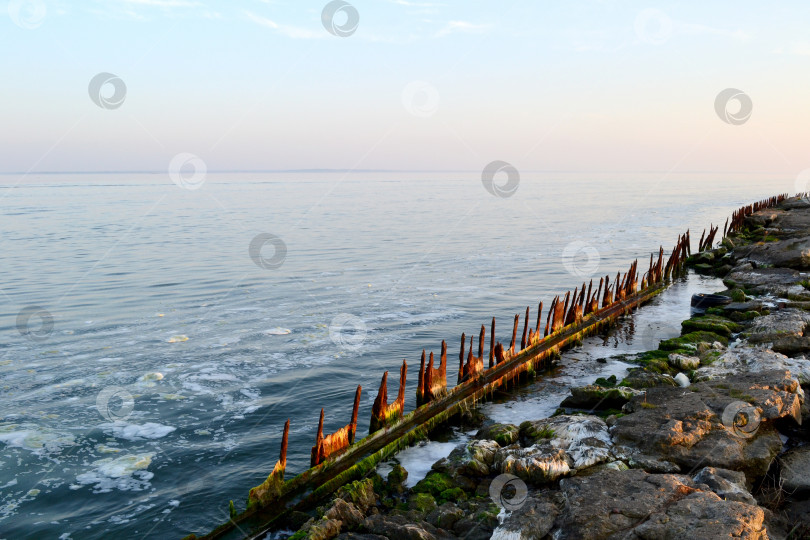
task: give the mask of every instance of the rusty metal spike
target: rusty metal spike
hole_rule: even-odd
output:
[[[357,420],[361,395],[361,387],[359,384],[356,390],[355,398],[351,420],[350,427],[349,440],[349,444],[353,444],[356,432]]]
[[[529,319],[530,311],[529,307],[527,306],[525,314],[524,322],[524,326],[521,341],[521,350],[526,349],[527,339],[527,335]]]
[[[404,358],[400,371],[400,379],[398,395],[396,401],[398,403],[404,405],[405,391],[406,383],[407,367],[407,363]]]
[[[539,339],[539,333],[542,317],[543,302],[541,301],[538,305],[538,310],[536,324],[535,333],[535,337],[536,335]]]
[[[432,350],[429,357],[428,366],[425,375],[425,388],[424,393],[426,401],[432,399],[432,389],[434,385],[434,356]]]
[[[458,382],[460,383],[463,377],[464,373],[464,359],[465,359],[464,355],[466,343],[466,337],[465,333],[462,333],[461,340],[460,350],[459,355],[459,361]]]
[[[563,310],[563,324],[565,324],[565,319],[567,315],[569,306],[570,291],[566,292],[565,300]]]
[[[515,353],[516,340],[517,336],[517,331],[519,323],[519,314],[516,314],[514,320],[513,328],[512,337],[510,345],[510,354],[514,355]]]
[[[324,411],[323,407],[320,412],[320,416],[318,428],[316,438],[316,444],[322,442],[324,437],[323,434],[324,412]]]
[[[385,409],[387,405],[387,381],[388,371],[385,371],[382,377],[378,393],[374,401],[372,408],[372,419],[381,419],[384,415]],[[372,431],[376,431],[377,426],[373,426]]]
[[[480,329],[479,340],[478,357],[483,361],[484,348],[485,344],[485,326],[482,324]]]
[[[447,351],[447,346],[446,342],[442,339],[440,358],[439,373],[440,382],[443,389],[447,384],[446,379],[447,357],[446,359]]]
[[[290,421],[291,420],[287,419],[284,428],[281,445],[280,452],[279,462],[283,471],[286,466],[286,458],[288,446],[288,437],[289,431]]]
[[[426,365],[426,353],[425,349],[423,349],[420,362],[420,367],[418,375],[417,392],[417,406],[421,405],[425,399],[426,393],[426,375],[425,371]]]
[[[493,317],[491,324],[490,340],[489,355],[489,367],[493,367],[494,363],[494,357],[495,335],[495,317]]]

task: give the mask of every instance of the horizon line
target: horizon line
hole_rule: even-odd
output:
[[[205,173],[217,174],[234,173],[238,174],[257,173],[356,173],[480,173],[481,169],[357,169],[335,168],[302,168],[300,169],[221,169],[209,170]],[[64,171],[0,171],[0,176],[15,175],[25,176],[34,175],[102,174],[169,174],[168,170],[66,170]],[[663,173],[672,174],[672,171],[664,170],[614,170],[606,171],[602,170],[580,169],[525,169],[518,172],[537,173],[565,173],[620,174]],[[707,170],[689,170],[677,172],[679,174],[695,174],[700,173],[723,174],[789,174],[789,173],[770,171],[729,171]]]

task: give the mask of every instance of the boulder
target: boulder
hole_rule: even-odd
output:
[[[405,516],[389,514],[390,515],[376,514],[366,518],[361,525],[361,530],[373,534],[384,536],[391,540],[430,540],[447,538],[448,539],[454,536],[423,521],[418,521],[414,522]]]
[[[745,258],[758,267],[776,267],[803,270],[810,269],[810,237],[768,242],[758,242],[735,248],[735,256]]]
[[[435,464],[433,468],[438,471],[447,473],[454,477],[459,475],[472,477],[489,475],[495,454],[501,447],[498,443],[492,440],[474,440],[458,446],[447,457]]]
[[[780,476],[782,483],[782,487],[789,495],[804,492],[810,491],[810,447],[806,446],[792,449],[779,457],[780,471]]]
[[[560,486],[565,504],[557,521],[557,528],[552,534],[555,540],[623,538],[663,539],[672,538],[725,538],[768,539],[764,522],[765,514],[761,508],[740,502],[724,500],[711,491],[702,491],[687,475],[651,474],[638,470],[623,471],[605,471],[592,476],[567,478],[561,481]]]
[[[800,422],[801,400],[799,383],[784,370],[732,376],[715,383],[695,383],[688,389],[662,387],[648,389],[646,399],[634,398],[625,408],[632,413],[617,419],[615,425],[610,428],[614,445],[614,454],[639,463],[650,460],[657,465],[653,470],[661,470],[657,463],[667,462],[688,471],[697,467],[709,466],[744,471],[750,483],[763,476],[782,446],[781,439],[769,421],[788,416]]]
[[[376,504],[376,495],[374,491],[373,482],[371,478],[365,478],[367,479],[355,481],[345,485],[338,490],[337,497],[354,504],[361,512],[365,513]]]
[[[671,375],[658,373],[642,368],[633,368],[628,371],[628,374],[622,382],[622,385],[637,389],[642,389],[660,386],[678,386]]]
[[[746,488],[746,480],[745,476],[742,472],[719,468],[709,467],[705,467],[692,477],[696,484],[704,484],[712,491],[725,500],[736,501],[756,506],[757,502],[751,494]]]
[[[766,343],[773,342],[780,338],[789,337],[799,337],[803,336],[805,328],[810,321],[810,313],[803,310],[791,308],[774,311],[767,315],[760,316],[752,320],[749,327],[744,334],[750,343]]]
[[[451,502],[446,502],[428,514],[427,521],[436,527],[447,530],[451,530],[455,523],[464,517],[464,513],[463,510]]]
[[[330,520],[336,520],[342,522],[344,526],[351,529],[354,528],[362,522],[365,516],[353,503],[347,502],[340,498],[336,498],[332,506],[325,512],[324,517]]]
[[[305,538],[309,540],[329,540],[336,537],[340,533],[342,525],[343,525],[341,521],[324,517],[324,518],[317,520],[313,518],[306,523],[302,528],[305,534]]]
[[[494,440],[501,446],[507,446],[517,441],[519,430],[518,426],[511,424],[505,424],[495,423],[480,429],[476,435],[476,439],[483,439]]]
[[[708,366],[700,367],[694,375],[693,380],[698,381],[706,381],[735,374],[752,373],[759,373],[765,371],[789,371],[794,378],[801,384],[810,383],[810,363],[801,358],[793,359],[764,347],[739,346],[729,349]]]
[[[673,353],[668,355],[668,363],[672,366],[682,370],[687,370],[689,371],[697,369],[700,365],[701,361],[699,357],[682,355],[682,354]]]
[[[624,386],[608,388],[596,385],[588,385],[581,387],[575,387],[570,389],[571,395],[566,397],[559,406],[566,408],[571,408],[591,410],[608,409],[619,409],[634,396],[643,393],[643,391]]]
[[[512,540],[516,539],[535,540],[541,540],[551,531],[559,511],[556,505],[547,497],[540,498],[536,497],[528,497],[521,507],[509,513],[503,521],[494,531],[491,538],[495,540]]]
[[[730,288],[743,287],[752,293],[764,295],[769,294],[779,297],[786,297],[788,288],[804,279],[798,271],[788,268],[752,268],[740,270],[734,269],[723,279],[724,284]]]
[[[521,424],[521,439],[528,447],[522,447],[516,444],[500,449],[495,455],[494,466],[499,472],[513,474],[527,481],[538,483],[552,481],[573,471],[583,469],[608,460],[610,456],[610,439],[607,426],[601,418],[590,415],[563,415]]]

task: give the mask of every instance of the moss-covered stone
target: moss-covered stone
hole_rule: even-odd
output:
[[[435,498],[440,497],[441,493],[456,486],[451,477],[445,473],[432,471],[423,479],[416,484],[411,490],[415,493],[429,493]]]
[[[637,389],[642,389],[661,386],[678,386],[670,374],[664,374],[652,371],[647,368],[635,368],[630,370],[627,376],[620,383],[619,385]]]
[[[704,316],[696,317],[686,320],[681,323],[683,334],[699,331],[704,331],[713,332],[730,338],[732,333],[740,331],[742,327],[730,319],[721,316],[713,315],[706,315]]]
[[[726,346],[728,345],[728,338],[717,333],[706,331],[695,331],[683,335],[679,337],[662,341],[659,345],[659,350],[672,352],[681,349],[696,349],[698,343],[705,341],[711,343],[717,341]]]
[[[400,492],[404,491],[404,483],[408,476],[408,471],[398,463],[394,464],[392,469],[387,476],[387,483],[386,488],[391,491]]]
[[[617,387],[607,388],[595,385],[587,385],[583,387],[575,387],[571,389],[571,395],[565,398],[561,404],[561,407],[570,408],[587,409],[591,410],[598,409],[620,408],[632,398],[637,392],[630,388],[626,387]]]
[[[610,388],[616,386],[618,381],[616,375],[611,375],[610,377],[606,378],[601,377],[597,378],[594,384],[605,388]]]
[[[733,301],[738,302],[745,302],[746,298],[746,296],[744,290],[739,288],[736,288],[732,290],[730,295]]]
[[[338,490],[337,496],[348,502],[351,502],[363,510],[367,509],[375,504],[376,496],[374,490],[373,481],[370,477],[366,479],[355,481],[345,485]]]
[[[439,497],[439,504],[446,502],[456,502],[466,500],[467,496],[463,489],[459,487],[455,487],[443,491]]]
[[[427,513],[438,507],[435,498],[430,493],[420,492],[412,495],[408,501],[408,507],[410,510],[414,510],[421,513]]]
[[[745,312],[732,312],[728,314],[729,318],[736,322],[740,322],[749,321],[761,315],[756,311],[747,311]]]
[[[526,421],[520,424],[520,435],[521,439],[535,442],[542,439],[550,439],[554,437],[554,431],[545,426],[541,429],[538,429],[534,422]]]
[[[480,439],[487,439],[496,441],[502,447],[512,444],[518,439],[519,431],[518,426],[511,424],[503,424],[497,423],[483,428],[477,433],[476,437]]]

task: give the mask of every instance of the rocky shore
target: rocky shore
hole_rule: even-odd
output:
[[[516,425],[491,423],[484,419],[475,437],[432,466],[430,473],[411,488],[404,487],[408,472],[397,464],[385,479],[376,473],[341,488],[333,499],[310,514],[296,513],[287,517],[287,526],[298,530],[291,538],[424,540],[448,538],[571,539],[624,539],[705,538],[794,539],[810,537],[810,437],[802,426],[808,415],[803,386],[810,384],[810,280],[810,203],[795,198],[747,217],[742,231],[723,239],[719,247],[693,255],[688,262],[698,272],[720,276],[728,289],[719,293],[729,299],[682,322],[682,336],[661,341],[657,349],[621,358],[636,365],[622,380],[601,378],[584,387],[573,388],[554,416]]]

